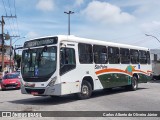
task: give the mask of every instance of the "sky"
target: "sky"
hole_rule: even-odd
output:
[[[7,16],[16,15],[18,18],[4,18],[5,22],[5,33],[9,32],[10,36],[21,36],[19,37],[13,37],[12,40],[15,45],[22,45],[27,40],[32,39],[38,37],[54,35],[68,35],[68,15],[63,12],[67,12],[70,10],[74,12],[74,14],[71,14],[70,20],[71,26],[71,34],[76,36],[81,37],[100,40],[112,42],[121,43],[139,46],[147,47],[151,49],[160,49],[160,42],[157,41],[160,40],[160,0],[0,0],[0,15],[2,16],[9,15]],[[157,37],[156,38],[144,35],[147,34]],[[9,42],[6,41],[7,45]]]

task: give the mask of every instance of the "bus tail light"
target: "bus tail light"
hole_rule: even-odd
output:
[[[57,76],[53,77],[55,78],[51,78],[51,80],[48,85],[49,86],[53,86],[54,85],[56,80],[57,80]]]

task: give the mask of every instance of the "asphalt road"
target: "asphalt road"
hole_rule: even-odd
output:
[[[61,97],[46,97],[36,96],[21,94],[20,90],[14,90],[0,91],[0,111],[160,111],[160,83],[159,81],[157,82],[139,84],[139,89],[136,91],[127,91],[124,89],[115,89],[111,91],[98,91],[94,92],[91,98],[86,100],[77,100],[75,96],[74,95],[70,95]],[[112,117],[102,118],[103,117],[97,118],[85,118],[79,117],[81,118],[76,118],[77,119],[101,119],[118,120],[122,120],[135,119],[135,118],[116,117]],[[136,119],[140,120],[149,120],[152,118],[136,117]],[[65,118],[65,120],[75,119],[75,118],[69,118]],[[64,119],[62,118],[53,118],[56,119]],[[155,117],[154,117],[154,119],[160,119]],[[22,118],[15,118],[18,120]],[[24,119],[29,119],[27,118],[23,118]],[[39,117],[38,120],[40,119]],[[49,119],[51,118],[46,118]]]

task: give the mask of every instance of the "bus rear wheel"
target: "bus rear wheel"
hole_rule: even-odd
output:
[[[84,80],[82,83],[81,90],[81,92],[77,94],[79,99],[86,99],[90,98],[90,97],[92,93],[92,87],[90,83],[88,81]]]
[[[131,81],[131,85],[127,86],[128,89],[132,91],[134,91],[138,89],[138,80],[136,76],[133,76]]]

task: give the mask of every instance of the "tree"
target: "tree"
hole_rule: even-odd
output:
[[[15,60],[17,63],[17,68],[20,68],[21,60],[21,55],[17,55],[19,54],[15,55]]]

